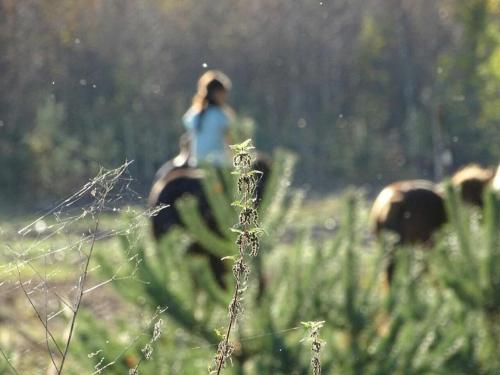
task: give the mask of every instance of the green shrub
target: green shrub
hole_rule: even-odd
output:
[[[343,207],[337,215],[343,218],[339,230],[323,241],[314,231],[300,224],[299,196],[288,193],[288,181],[282,171],[291,168],[292,160],[285,154],[278,154],[281,172],[272,176],[272,186],[263,201],[260,217],[267,233],[264,237],[258,263],[252,265],[253,271],[263,275],[266,287],[259,296],[257,278],[250,278],[244,304],[246,313],[236,329],[236,348],[232,364],[224,372],[230,374],[310,374],[311,348],[302,342],[304,336],[300,321],[325,321],[320,337],[326,342],[321,351],[322,371],[328,374],[497,374],[500,370],[497,357],[500,303],[498,289],[500,275],[498,271],[500,207],[498,197],[488,192],[484,214],[469,215],[468,209],[461,207],[454,192],[449,188],[447,203],[451,219],[433,250],[407,248],[397,252],[398,267],[390,289],[382,283],[388,249],[383,241],[376,243],[366,237],[368,225],[366,212],[360,208],[361,199],[349,192],[343,199]],[[144,363],[143,373],[167,374],[174,373],[201,373],[207,369],[220,338],[215,330],[222,332],[232,291],[223,289],[216,283],[205,258],[186,255],[185,250],[194,238],[216,255],[222,257],[234,254],[234,234],[227,230],[222,238],[209,232],[194,209],[194,200],[187,198],[178,205],[188,229],[171,232],[157,245],[145,239],[124,238],[120,255],[100,254],[101,271],[109,278],[114,278],[113,284],[124,300],[136,306],[135,311],[151,316],[157,307],[165,308],[166,332],[158,342],[153,359]],[[80,325],[81,356],[103,350],[108,361],[120,354],[126,345],[113,332],[140,331],[135,318],[116,320],[112,326],[96,324],[89,315]],[[221,228],[228,228],[236,219],[236,213],[230,210],[231,195],[206,189]],[[147,334],[119,358],[141,358],[140,350],[151,334]],[[106,373],[125,373],[124,361],[107,369]],[[99,355],[84,360],[95,365],[100,361]],[[206,186],[214,182],[211,174]]]

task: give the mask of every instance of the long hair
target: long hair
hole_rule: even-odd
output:
[[[217,104],[215,100],[215,93],[222,90],[225,91],[229,91],[232,85],[230,80],[223,72],[216,70],[209,70],[202,75],[198,81],[198,86],[197,91],[192,100],[192,107],[199,113],[199,117],[197,126],[197,130],[200,130],[203,115],[207,108]]]

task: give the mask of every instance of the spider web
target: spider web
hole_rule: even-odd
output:
[[[62,358],[62,351],[55,342],[68,337],[67,323],[81,303],[92,309],[97,316],[106,314],[116,308],[117,300],[102,288],[115,280],[115,276],[105,281],[98,274],[99,266],[91,260],[93,250],[105,251],[111,239],[121,236],[136,238],[148,224],[148,219],[164,206],[152,210],[144,208],[144,200],[132,187],[133,180],[128,171],[131,162],[127,161],[117,168],[110,170],[103,169],[74,194],[55,204],[51,209],[19,228],[14,226],[0,225],[0,236],[3,240],[0,267],[0,333],[5,333],[0,341],[3,357],[9,363],[9,354],[14,353],[23,360],[16,359],[19,369],[11,368],[13,372],[25,373],[25,369],[41,368],[42,374],[50,364],[48,360],[50,351],[56,364]],[[138,261],[132,256],[127,258],[130,262]],[[38,361],[38,366],[29,365]],[[120,278],[135,276],[131,274]],[[117,264],[117,276],[120,268]]]
[[[57,349],[50,339],[49,334],[59,341],[68,337],[68,325],[81,292],[83,305],[98,319],[108,317],[116,318],[120,310],[120,300],[107,286],[114,281],[135,278],[134,272],[124,275],[120,270],[124,264],[116,264],[116,274],[110,278],[103,280],[97,262],[90,262],[87,270],[86,265],[95,244],[96,251],[103,252],[119,236],[125,236],[129,243],[126,260],[133,265],[139,260],[133,246],[148,229],[149,219],[166,206],[159,206],[152,209],[145,208],[145,199],[132,188],[133,180],[128,169],[132,162],[126,162],[116,169],[108,170],[103,169],[74,194],[54,204],[52,208],[22,226],[0,228],[0,238],[4,238],[0,267],[0,334],[6,332],[7,340],[0,335],[0,353],[8,363],[12,362],[12,373],[25,373],[37,368],[40,374],[47,374],[47,368],[55,369],[59,360]],[[169,306],[158,307],[156,314],[146,318],[141,327],[132,327],[135,334],[129,335],[129,341],[117,357],[109,361],[104,361],[104,349],[88,354],[89,358],[96,357],[100,358],[92,374],[99,374],[115,364],[138,340],[144,337],[146,331]],[[295,326],[275,332],[268,331],[245,337],[240,337],[241,342],[254,340],[274,334],[284,335],[302,328]],[[197,350],[217,347],[217,343],[185,348],[184,350]],[[52,366],[49,352],[55,358]]]

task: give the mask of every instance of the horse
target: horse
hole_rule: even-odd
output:
[[[499,165],[496,172],[495,176],[492,182],[492,189],[495,191],[500,191],[500,165]]]
[[[397,182],[389,185],[382,190],[375,200],[370,214],[376,236],[380,236],[383,231],[390,231],[396,233],[398,237],[395,247],[417,244],[425,244],[429,246],[432,242],[432,234],[448,221],[444,202],[437,185],[430,181],[422,180],[410,180]],[[391,283],[395,267],[395,262],[392,255],[386,270],[387,282]]]
[[[398,237],[395,247],[419,244],[429,247],[433,244],[432,236],[437,231],[448,221],[443,194],[443,186],[426,180],[410,180],[393,183],[384,188],[375,199],[371,212],[371,219],[374,224],[374,232],[377,237],[384,231],[394,232]],[[456,171],[451,179],[451,183],[459,192],[461,198],[465,203],[482,208],[483,204],[483,192],[488,185],[492,184],[494,173],[492,169],[482,167],[476,164],[470,164]],[[392,279],[395,265],[391,256],[386,273],[389,284]]]
[[[151,217],[153,237],[158,241],[175,226],[184,227],[176,206],[176,201],[187,195],[195,196],[197,202],[197,208],[208,228],[216,234],[222,237],[224,228],[219,228],[210,207],[203,186],[204,170],[191,167],[185,165],[171,168],[164,168],[164,171],[154,183],[149,195],[149,207],[153,209],[161,205],[167,206]],[[220,259],[195,241],[188,247],[188,253],[202,255],[208,258],[213,274],[220,286],[224,287],[224,276],[227,270],[225,265]],[[253,169],[260,172],[256,188],[256,205],[258,205],[264,194],[267,181],[271,168],[271,162],[267,157],[258,153],[253,164]],[[163,164],[174,166],[175,157],[171,162]],[[225,185],[220,188],[225,189]]]
[[[459,190],[461,198],[463,201],[471,205],[479,207],[483,207],[483,194],[486,187],[493,183],[493,180],[495,176],[495,171],[491,168],[484,168],[476,164],[469,164],[456,172],[451,179],[452,184]]]

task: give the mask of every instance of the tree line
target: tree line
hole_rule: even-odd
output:
[[[460,165],[473,161],[494,165],[500,158],[500,2],[496,0],[368,0],[335,0],[313,1],[255,0],[250,2],[173,0],[0,0],[0,208],[11,202],[40,205],[71,192],[93,175],[100,164],[111,168],[133,158],[132,173],[142,191],[146,191],[157,167],[177,152],[177,139],[183,131],[180,119],[190,102],[198,76],[207,68],[223,69],[234,81],[230,101],[239,115],[254,118],[256,125],[255,141],[260,150],[269,151],[277,146],[289,148],[300,156],[296,182],[309,185],[313,191],[330,191],[353,183],[371,187],[397,178],[414,177],[437,178]]]

